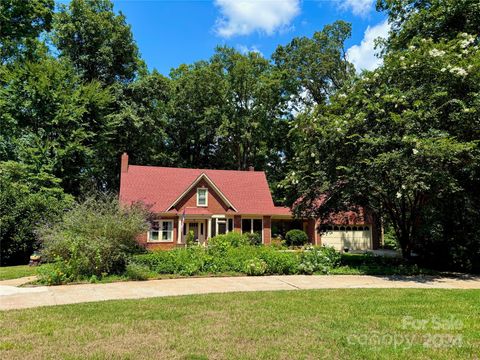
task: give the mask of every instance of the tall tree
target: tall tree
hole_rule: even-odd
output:
[[[244,55],[231,48],[221,47],[217,51],[211,62],[218,62],[223,68],[227,84],[225,118],[219,130],[221,137],[219,141],[220,148],[234,168],[241,170],[253,165],[260,169],[267,169],[270,156],[280,156],[278,149],[271,148],[273,137],[281,135],[276,133],[277,126],[285,114],[285,107],[288,99],[283,91],[283,81],[274,70],[269,61],[256,52],[251,52]]]
[[[62,186],[69,193],[78,194],[84,186],[94,178],[96,170],[92,165],[92,160],[100,149],[96,148],[96,144],[100,142],[104,135],[109,133],[109,125],[105,121],[105,114],[112,99],[109,90],[103,90],[99,82],[83,83],[70,64],[53,58],[46,58],[41,61],[18,64],[8,70],[3,70],[3,85],[0,89],[0,120],[2,127],[1,150],[6,159],[10,159],[34,166],[38,171],[47,166],[53,175],[62,180]]]
[[[442,258],[444,264],[454,265],[453,254],[468,247],[470,259],[480,257],[479,241],[468,241],[466,233],[458,232],[456,242],[443,237],[449,233],[448,224],[458,224],[458,217],[449,216],[446,204],[472,204],[471,199],[478,198],[470,191],[478,185],[479,163],[478,136],[479,122],[478,69],[480,65],[480,54],[477,44],[479,35],[460,32],[452,39],[450,33],[446,39],[419,38],[414,37],[404,49],[388,49],[382,67],[373,72],[365,72],[350,86],[344,88],[332,98],[330,104],[319,106],[313,117],[307,114],[298,118],[297,165],[286,184],[296,189],[295,193],[304,195],[307,200],[302,211],[321,213],[353,204],[365,205],[388,217],[394,227],[404,255],[408,258],[413,250],[420,252],[421,256],[432,255],[442,242],[450,242],[443,252],[450,255]],[[465,214],[479,214],[478,208],[461,206],[454,209]],[[320,209],[315,201],[321,193],[326,193],[328,200]],[[469,225],[471,235],[478,235],[479,231]],[[464,201],[460,200],[465,192],[471,194]],[[425,244],[430,244],[427,252]]]
[[[0,64],[5,63],[24,58],[32,60],[36,52],[42,47],[45,52],[45,48],[37,38],[42,32],[50,30],[54,6],[54,0],[2,0],[0,3]]]
[[[272,57],[277,67],[283,72],[287,90],[296,102],[309,105],[325,103],[330,96],[355,74],[353,65],[347,61],[344,44],[351,34],[351,25],[343,21],[337,21],[330,25],[326,25],[321,31],[315,32],[312,38],[302,37],[295,38],[285,46],[278,46]]]
[[[392,28],[387,42],[389,50],[398,50],[407,48],[412,40],[416,38],[428,38],[438,41],[442,39],[451,40],[456,38],[459,33],[480,34],[480,8],[477,0],[377,0],[377,8],[378,10],[387,12],[388,18]]]
[[[191,65],[183,65],[171,71],[172,85],[172,101],[168,131],[171,142],[171,153],[175,155],[175,162],[181,166],[211,168],[228,166],[226,161],[226,156],[219,151],[219,129],[226,117],[227,89],[227,82],[221,65],[217,62],[200,61]]]
[[[141,76],[133,82],[128,84],[117,84],[111,87],[115,101],[108,114],[106,123],[110,132],[104,136],[102,142],[96,144],[97,151],[96,166],[99,171],[97,177],[98,183],[108,190],[118,190],[120,169],[119,157],[121,153],[126,151],[130,154],[132,162],[153,165],[174,165],[172,156],[177,150],[169,145],[171,141],[168,137],[167,130],[171,93],[171,80],[161,75],[156,70],[151,73]],[[171,154],[167,151],[171,149]]]
[[[86,81],[98,80],[107,85],[117,82],[128,82],[133,80],[139,70],[145,68],[139,57],[138,48],[134,41],[130,26],[126,22],[125,17],[122,13],[116,14],[113,10],[113,3],[109,0],[73,0],[67,5],[61,4],[59,12],[55,14],[53,39],[54,43],[60,52],[60,56],[68,58]]]

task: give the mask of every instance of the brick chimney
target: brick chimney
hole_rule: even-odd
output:
[[[128,168],[129,164],[128,155],[126,152],[124,152],[121,157],[121,173],[125,173],[128,172]]]
[[[254,171],[255,170],[253,166],[249,166],[248,169],[248,171]]]

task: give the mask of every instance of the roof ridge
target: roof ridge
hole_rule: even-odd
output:
[[[129,164],[129,167],[139,167],[146,168],[165,169],[186,170],[210,171],[221,171],[228,172],[249,173],[257,173],[257,174],[261,173],[265,174],[266,172],[263,170],[252,170],[254,171],[246,170],[222,169],[215,169],[195,168],[177,167],[169,166],[165,166],[145,165],[141,165]]]

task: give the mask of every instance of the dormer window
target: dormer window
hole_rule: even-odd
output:
[[[198,188],[197,191],[197,206],[200,207],[207,207],[208,205],[208,189],[206,188]]]

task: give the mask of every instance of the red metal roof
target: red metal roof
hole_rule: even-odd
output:
[[[212,181],[237,210],[239,214],[273,215],[278,213],[287,214],[285,209],[278,210],[274,205],[265,174],[261,171],[244,171],[177,168],[129,165],[127,171],[121,173],[120,200],[124,203],[129,203],[141,201],[150,206],[153,212],[167,212],[169,206],[203,173]]]

